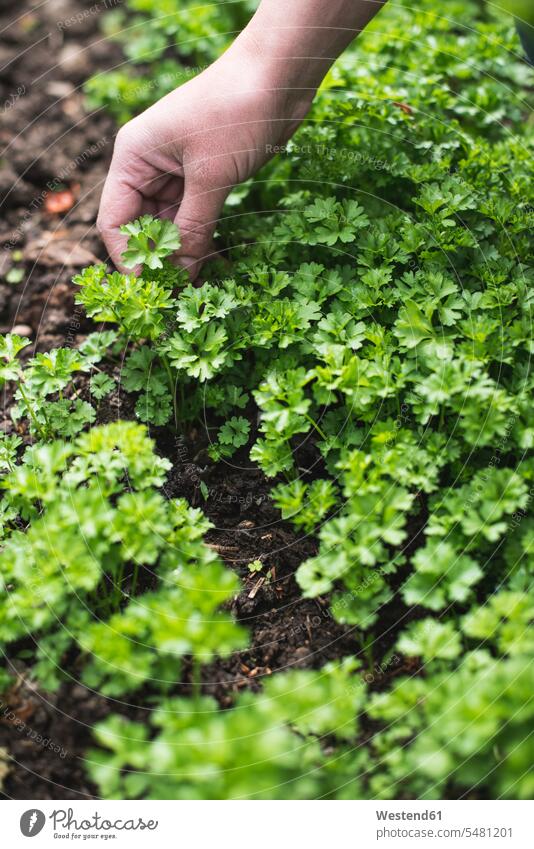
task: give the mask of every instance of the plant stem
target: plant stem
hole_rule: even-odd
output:
[[[139,573],[139,563],[136,559],[134,565],[131,584],[130,593],[133,596],[137,588],[137,585]]]
[[[179,431],[179,420],[177,403],[176,398],[176,387],[177,379],[173,379],[172,374],[168,360],[165,355],[161,354],[161,361],[167,374],[170,389],[172,397],[174,416],[175,429]]]
[[[117,572],[117,576],[114,582],[114,604],[115,610],[119,608],[122,595],[121,587],[124,574],[124,566],[122,562]]]
[[[327,437],[320,427],[319,426],[312,417],[307,414],[303,414],[306,419],[314,428],[324,441],[327,441]]]
[[[22,398],[27,407],[29,416],[41,437],[45,439],[45,432],[38,421],[35,414],[28,397],[23,388],[23,378],[22,373],[19,377],[19,382],[18,387]]]

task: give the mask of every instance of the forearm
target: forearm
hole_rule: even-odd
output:
[[[279,80],[286,80],[288,84],[316,89],[335,60],[381,8],[386,0],[262,0],[256,13],[237,41],[270,66],[271,73]]]

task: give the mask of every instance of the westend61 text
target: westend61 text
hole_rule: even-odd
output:
[[[437,811],[427,810],[420,812],[403,811],[391,812],[377,809],[376,814],[378,820],[386,820],[395,821],[399,820],[420,821],[432,821],[437,820],[441,821],[441,810]]]

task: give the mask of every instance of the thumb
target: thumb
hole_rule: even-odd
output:
[[[120,226],[138,217],[141,212],[141,196],[127,181],[124,177],[113,168],[110,172],[105,184],[97,220],[97,229],[103,240],[109,255],[114,264],[120,271],[132,273],[132,269],[124,266],[122,262],[122,254],[127,245],[127,236],[120,233]]]
[[[109,255],[118,270],[131,272],[133,269],[126,269],[122,263],[122,252],[126,249],[127,237],[120,233],[120,226],[138,217],[142,208],[142,195],[136,184],[137,180],[132,180],[131,174],[135,169],[125,167],[127,163],[137,163],[137,155],[129,149],[131,134],[126,125],[118,132],[111,164],[103,188],[96,225],[107,249]]]
[[[214,252],[212,244],[213,235],[225,201],[232,186],[224,187],[210,188],[188,181],[186,176],[183,198],[176,216],[175,221],[180,231],[182,244],[177,259],[179,264],[187,269],[192,280],[197,277],[202,265]]]

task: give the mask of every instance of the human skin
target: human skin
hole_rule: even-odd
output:
[[[121,254],[127,242],[118,227],[146,212],[174,220],[180,229],[182,244],[176,260],[195,278],[212,251],[212,237],[225,200],[232,188],[247,179],[272,157],[272,150],[288,141],[308,112],[316,92],[330,66],[381,7],[383,0],[263,0],[249,24],[220,58],[199,75],[166,96],[121,128],[117,135],[111,166],[104,186],[97,225],[113,263],[122,271]]]

